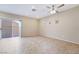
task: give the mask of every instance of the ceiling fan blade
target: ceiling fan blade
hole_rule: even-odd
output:
[[[64,4],[61,4],[61,5],[56,8],[60,8],[64,6]]]

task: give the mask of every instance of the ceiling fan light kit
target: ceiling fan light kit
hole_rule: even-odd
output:
[[[50,14],[55,14],[56,12],[56,10],[52,10],[54,11],[50,11]]]
[[[63,4],[60,5],[56,7],[56,5],[47,6],[48,10],[49,8],[49,13],[52,14],[58,13],[59,11],[57,10],[65,5]]]

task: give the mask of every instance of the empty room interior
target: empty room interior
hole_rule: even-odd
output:
[[[79,5],[77,4],[0,4],[0,54],[79,54]]]

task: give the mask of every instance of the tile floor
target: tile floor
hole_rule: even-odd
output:
[[[79,51],[79,45],[77,44],[75,44],[63,41],[55,39],[50,39],[43,37],[37,36],[39,37],[27,37],[21,38],[15,37],[17,38],[12,38],[0,39],[0,54],[5,54],[3,53],[8,54],[53,54],[51,53],[56,54],[68,54],[77,53],[78,55]]]

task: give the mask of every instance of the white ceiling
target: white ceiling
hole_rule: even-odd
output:
[[[48,4],[0,4],[0,11],[11,13],[19,15],[31,17],[36,18],[40,18],[45,17],[50,15],[52,15],[48,13],[48,11],[49,9],[45,7],[47,6],[51,6]],[[60,8],[57,10],[61,12],[67,10],[74,7],[79,6],[77,4],[73,5],[74,4],[65,4],[65,6],[61,8]],[[32,6],[33,6],[37,9],[34,13],[32,10]],[[58,6],[57,4],[56,6]]]

